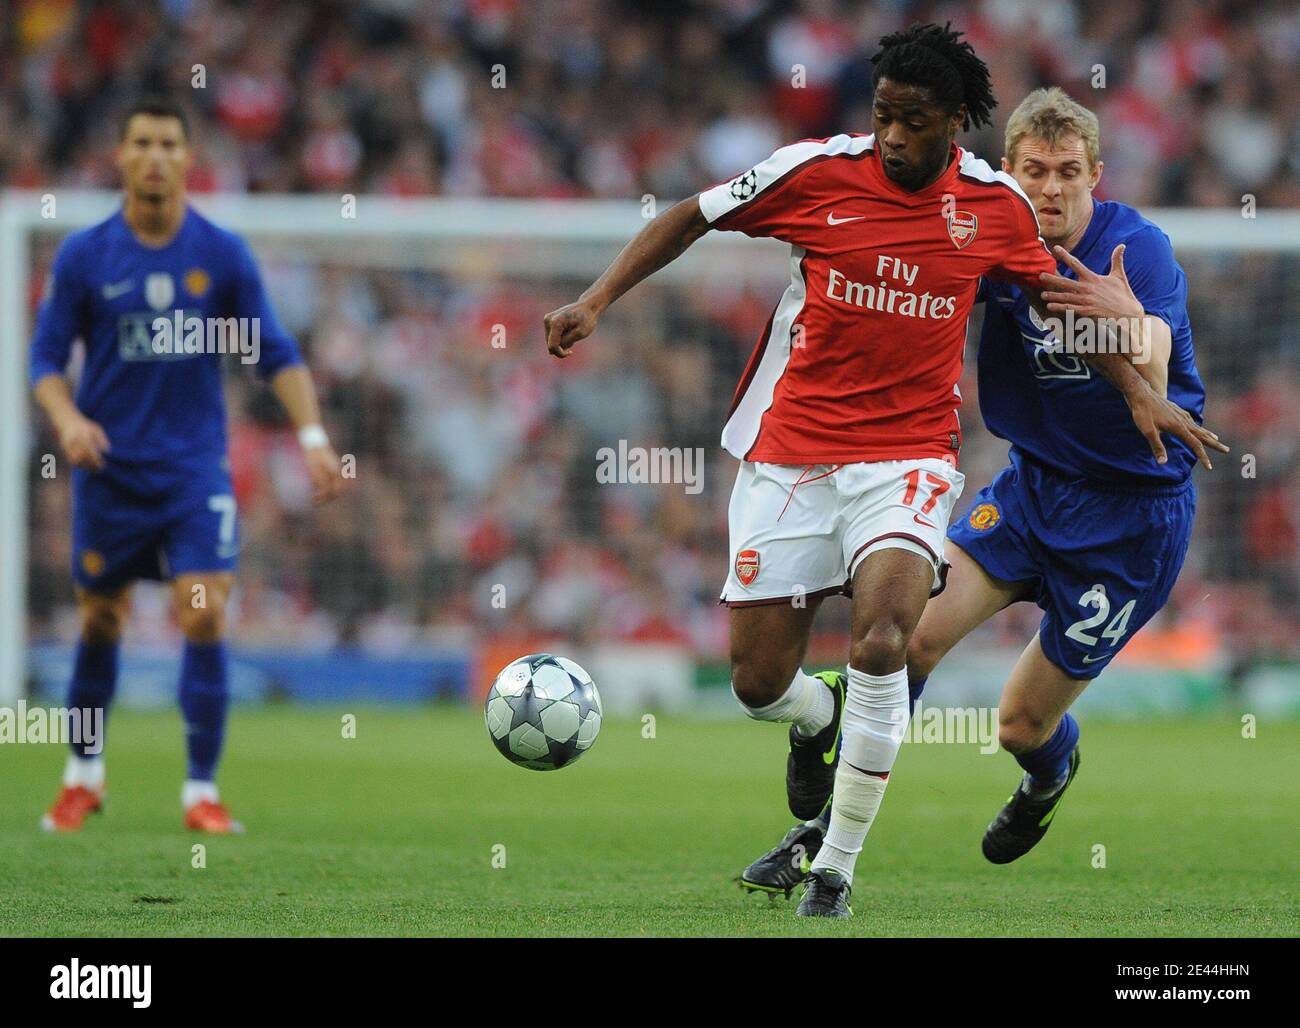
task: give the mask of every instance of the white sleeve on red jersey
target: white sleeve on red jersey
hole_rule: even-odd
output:
[[[729,181],[712,187],[699,194],[699,206],[705,218],[715,229],[740,231],[754,237],[772,237],[793,243],[793,224],[804,211],[801,183],[807,172],[828,158],[857,155],[871,148],[872,136],[842,134],[825,139],[807,139],[782,147],[755,167]]]
[[[1042,272],[1058,274],[1056,261],[1040,234],[1040,230],[1032,204],[1012,176],[1000,171],[995,173],[999,181],[1005,181],[1012,191],[1007,198],[1011,231],[1008,243],[995,267],[989,270],[989,277],[1038,291],[1042,288],[1039,276]]]
[[[995,171],[984,161],[968,151],[962,150],[960,172],[963,176],[999,187],[1005,195],[1005,220],[1000,229],[999,259],[986,273],[989,278],[1039,289],[1038,275],[1042,272],[1057,273],[1056,262],[1040,235],[1037,219],[1031,202],[1013,177],[1004,171]]]

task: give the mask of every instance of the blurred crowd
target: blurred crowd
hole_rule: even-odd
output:
[[[1235,206],[1247,191],[1264,207],[1300,204],[1300,108],[1295,103],[1300,46],[1300,7],[1263,0],[1138,0],[1122,4],[1068,0],[989,0],[960,4],[826,0],[329,0],[9,0],[0,7],[0,184],[111,186],[117,111],[141,90],[165,90],[183,98],[195,114],[199,161],[191,184],[196,190],[367,192],[402,195],[582,196],[681,196],[747,168],[787,141],[847,130],[869,131],[870,60],[879,38],[915,19],[955,21],[993,71],[998,123],[966,141],[978,152],[996,158],[1005,119],[1019,98],[1040,84],[1060,84],[1100,115],[1107,171],[1102,190],[1138,205]]]
[[[1294,4],[987,2],[967,5],[720,0],[647,4],[457,0],[294,4],[231,0],[88,3],[16,0],[0,13],[0,185],[112,187],[113,112],[141,87],[170,85],[194,110],[195,190],[569,197],[681,196],[729,176],[792,138],[868,128],[870,56],[877,38],[917,17],[956,20],[993,69],[1001,119],[1031,87],[1058,82],[1100,113],[1106,174],[1100,193],[1140,205],[1235,206],[1250,192],[1262,207],[1300,204],[1300,114],[1295,104],[1300,18]],[[541,315],[575,296],[586,282],[520,282],[491,276],[369,270],[275,249],[261,253],[272,298],[309,358],[338,450],[356,457],[356,489],[329,511],[314,511],[296,445],[269,393],[250,376],[230,376],[231,448],[243,543],[234,632],[247,645],[390,648],[513,634],[679,641],[710,657],[726,656],[727,617],[715,602],[727,569],[726,509],[736,465],[716,443],[736,381],[778,293],[649,282],[624,298],[602,320],[601,339],[560,366],[541,346]],[[1194,547],[1171,604],[1149,632],[1194,631],[1239,663],[1300,652],[1300,257],[1223,255],[1185,257],[1199,364],[1211,394],[1206,418],[1235,448],[1202,482]],[[67,489],[33,474],[30,627],[35,638],[72,636]],[[672,486],[598,484],[595,452],[622,439],[633,445],[704,449],[703,493]],[[983,431],[971,359],[967,361],[963,509],[1005,461],[1006,445]],[[1038,622],[1035,608],[1021,604],[985,630],[988,642],[1022,645]],[[131,628],[138,640],[170,636],[165,595],[143,594]],[[989,158],[1000,155],[1000,123],[961,142]],[[830,602],[823,627],[833,632],[847,623],[847,603]],[[54,240],[36,252],[37,296]],[[53,449],[47,426],[38,421],[34,455]]]
[[[423,642],[470,645],[483,637],[673,640],[716,658],[727,653],[727,616],[716,603],[728,560],[726,510],[736,465],[716,444],[730,398],[774,295],[648,282],[622,299],[603,318],[599,338],[562,363],[545,354],[541,315],[576,295],[581,283],[529,283],[322,265],[283,254],[268,256],[264,270],[283,317],[302,342],[325,402],[326,419],[340,451],[355,457],[356,488],[329,509],[314,510],[297,446],[270,393],[250,373],[230,375],[231,459],[241,519],[242,554],[234,629],[242,644],[320,648],[353,643],[381,651]],[[1200,477],[1201,497],[1193,548],[1169,608],[1148,631],[1192,632],[1201,655],[1213,649],[1239,660],[1300,653],[1300,350],[1300,257],[1186,259],[1199,364],[1211,391],[1206,420],[1231,440],[1235,452]],[[55,445],[40,422],[33,454],[32,626],[35,637],[67,637],[75,631],[70,600],[67,488],[37,475],[37,457]],[[678,485],[604,484],[597,479],[598,450],[628,446],[700,448],[704,456],[702,493]],[[973,345],[962,384],[967,410],[961,465],[969,483],[960,511],[1006,461],[1006,446],[978,421]],[[1039,612],[1021,604],[984,632],[990,645],[1020,645],[1032,634]],[[132,631],[136,639],[164,639],[171,633],[165,593],[138,601]],[[820,625],[838,649],[847,620],[847,602],[829,602]]]

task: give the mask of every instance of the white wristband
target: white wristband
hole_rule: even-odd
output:
[[[328,437],[323,427],[319,424],[309,424],[301,427],[298,431],[298,440],[302,449],[308,449],[324,447],[328,445]]]

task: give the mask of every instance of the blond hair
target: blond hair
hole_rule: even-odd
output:
[[[1075,101],[1059,87],[1038,88],[1026,96],[1012,113],[1006,126],[1004,143],[1007,160],[1014,168],[1017,147],[1026,136],[1040,140],[1050,149],[1057,149],[1071,134],[1081,137],[1090,167],[1095,167],[1099,158],[1099,122],[1094,113]]]

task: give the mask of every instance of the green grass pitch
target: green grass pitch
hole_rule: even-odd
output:
[[[748,722],[660,716],[650,740],[637,720],[609,720],[593,750],[571,768],[543,774],[514,768],[494,752],[478,712],[459,708],[359,708],[356,739],[342,738],[340,710],[270,707],[233,713],[222,777],[223,797],[249,829],[243,837],[203,838],[181,830],[179,804],[183,746],[178,712],[113,712],[108,753],[109,808],[77,836],[47,836],[36,825],[56,788],[65,752],[52,745],[0,745],[0,881],[6,882],[0,924],[3,935],[736,935],[1290,935],[1298,922],[1295,873],[1300,785],[1300,723],[1260,721],[1257,739],[1244,739],[1235,715],[1196,721],[1083,723],[1081,773],[1046,840],[1026,858],[1002,869],[987,864],[978,851],[981,833],[1019,776],[1011,758],[966,745],[906,744],[858,870],[852,921],[811,923],[794,917],[794,903],[741,893],[732,880],[742,866],[777,840],[792,821],[784,809],[784,730]],[[192,845],[206,844],[206,868],[193,868]],[[1095,846],[1105,846],[1105,868],[1095,867]]]

